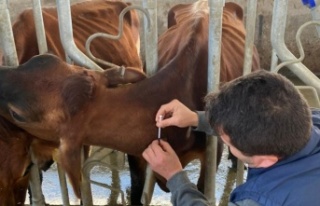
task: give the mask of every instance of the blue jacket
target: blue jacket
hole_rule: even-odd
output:
[[[264,206],[307,206],[320,205],[320,129],[320,110],[314,110],[312,113],[313,124],[311,138],[305,147],[300,151],[294,155],[277,163],[271,167],[267,168],[249,168],[246,182],[242,185],[236,188],[232,193],[230,199],[233,203],[247,199],[250,199]]]

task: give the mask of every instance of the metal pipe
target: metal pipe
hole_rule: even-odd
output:
[[[247,10],[246,21],[246,29],[245,48],[244,63],[244,67],[243,74],[245,75],[250,73],[252,69],[252,60],[254,44],[255,35],[256,21],[257,1],[258,0],[248,0],[247,3],[247,7],[246,12]]]
[[[154,173],[150,167],[150,165],[148,165],[146,169],[146,173],[145,182],[141,199],[142,204],[145,205],[150,205],[150,203],[152,199],[153,194],[155,185],[155,177]]]
[[[82,171],[81,173],[81,196],[82,204],[85,206],[89,206],[93,205],[93,201],[92,197],[91,186],[88,176],[86,176]],[[85,156],[85,151],[84,147],[82,147],[81,154],[81,161],[82,169],[85,164],[86,159]]]
[[[287,61],[295,60],[297,59],[288,49],[285,44],[284,38],[285,28],[287,16],[288,0],[275,0],[274,2],[272,22],[271,33],[271,40],[272,46],[279,58],[282,62]],[[318,94],[320,94],[320,82],[318,77],[314,74],[303,64],[300,62],[292,64],[286,66],[303,81],[306,85],[312,86],[316,89]]]
[[[224,3],[224,0],[208,0],[209,12],[209,24],[208,47],[208,74],[207,85],[208,91],[215,91],[219,89],[220,73],[221,47],[222,27],[222,19]],[[206,164],[205,177],[211,177],[206,179],[205,184],[204,193],[211,205],[215,205],[216,200],[215,195],[215,178],[211,178],[216,176],[217,164],[217,136],[207,136],[206,157]]]
[[[62,45],[67,55],[79,65],[83,66],[90,69],[98,70],[103,71],[103,69],[94,62],[78,49],[74,41],[73,36],[73,31],[72,26],[71,15],[70,0],[56,0],[59,25],[59,29],[61,40]]]
[[[7,1],[5,0],[0,0],[0,16],[1,22],[0,27],[1,45],[3,52],[4,61],[4,65],[11,66],[18,66],[19,64],[17,55],[16,48],[13,35],[10,17],[9,11],[7,5]]]
[[[107,61],[94,57],[94,56],[90,50],[90,45],[93,40],[98,37],[102,37],[107,38],[114,40],[118,40],[122,37],[123,31],[123,20],[124,16],[129,10],[136,9],[142,11],[145,15],[148,21],[147,20],[148,26],[149,29],[150,27],[150,17],[148,11],[140,6],[129,6],[124,9],[121,12],[119,16],[119,20],[118,33],[117,35],[113,35],[104,33],[97,32],[97,33],[91,35],[87,40],[85,45],[86,51],[88,56],[96,62],[103,64],[109,67],[119,67],[123,65],[117,65]],[[141,52],[139,51],[138,51],[139,53]]]
[[[57,168],[59,179],[60,184],[60,188],[62,195],[62,201],[64,206],[69,206],[70,204],[69,200],[69,196],[68,192],[66,179],[65,172],[59,164],[57,162]]]
[[[243,71],[243,75],[249,74],[251,72],[252,68],[252,60],[254,45],[255,30],[256,22],[257,1],[258,0],[248,0],[246,9],[247,13],[246,18],[246,30],[245,47],[244,62]],[[244,169],[244,165],[242,161],[238,160],[237,161],[237,171],[236,184],[237,186],[243,183]]]
[[[33,11],[34,21],[36,29],[36,34],[39,51],[40,54],[46,53],[48,50],[47,44],[45,31],[43,19],[41,4],[41,0],[33,0]]]
[[[158,29],[157,22],[157,0],[143,0],[143,7],[148,10],[150,16],[151,22],[151,27],[146,24],[145,23],[147,21],[148,21],[146,16],[144,16],[144,31],[145,45],[145,56],[147,75],[150,76],[154,74],[156,72],[158,60],[158,51],[157,47],[158,39],[158,32],[157,27]]]
[[[157,45],[158,41],[157,20],[157,0],[143,0],[142,5],[149,13],[150,18],[151,22],[151,26],[149,26],[145,23],[148,21],[146,14],[144,17],[144,46],[146,69],[147,75],[150,76],[156,72],[158,60],[158,51]],[[142,194],[141,201],[144,205],[148,205],[151,201],[155,185],[155,179],[154,174],[149,165],[148,164],[146,171],[146,175],[143,192]]]
[[[45,203],[43,195],[41,188],[40,177],[40,171],[37,165],[35,163],[31,168],[29,184],[31,190],[32,198],[32,203],[29,203],[33,206],[41,206],[45,205]],[[31,151],[31,158],[32,162],[36,162],[36,160],[34,156],[33,151]]]

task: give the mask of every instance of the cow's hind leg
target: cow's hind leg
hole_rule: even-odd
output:
[[[146,163],[142,157],[138,157],[130,155],[127,155],[128,159],[131,181],[131,188],[130,195],[131,205],[142,205],[141,200],[142,195],[145,181],[145,177],[146,173],[145,174],[146,167]]]

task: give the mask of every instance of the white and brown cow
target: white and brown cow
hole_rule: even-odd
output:
[[[91,71],[75,66],[69,65],[52,55],[42,55],[34,57],[26,63],[13,70],[0,69],[0,114],[11,122],[27,131],[31,134],[48,141],[59,142],[59,154],[61,163],[72,181],[76,194],[80,195],[80,153],[82,145],[97,145],[115,149],[139,158],[137,162],[142,163],[141,153],[157,135],[157,130],[154,120],[155,113],[161,105],[174,99],[178,99],[194,111],[203,109],[202,99],[206,92],[208,49],[208,18],[207,7],[203,7],[202,2],[173,8],[171,17],[175,19],[168,30],[159,40],[159,71],[153,76],[146,79],[142,72],[128,68],[124,73],[125,82],[120,76],[123,72],[118,69],[110,69],[103,72]],[[242,74],[245,32],[242,20],[242,9],[234,3],[226,3],[223,15],[223,31],[222,35],[221,78],[222,82],[228,81]],[[196,158],[201,160],[201,172],[198,184],[199,189],[203,189],[204,181],[203,170],[204,166],[205,142],[204,134],[195,132],[188,133],[188,129],[184,128],[169,127],[164,129],[162,137],[166,139],[176,151],[184,166],[190,161]],[[133,84],[127,84],[121,87],[114,87],[117,82],[115,78],[123,83],[130,82],[131,76],[135,80],[143,80]],[[253,68],[258,70],[259,64],[258,56],[256,52],[253,58]],[[163,187],[165,182],[160,182]]]

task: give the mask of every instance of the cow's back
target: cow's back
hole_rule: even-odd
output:
[[[159,68],[173,59],[177,52],[184,52],[178,50],[187,42],[193,40],[189,38],[189,33],[198,32],[193,30],[197,27],[192,27],[196,16],[202,23],[204,28],[200,33],[197,41],[199,47],[208,47],[209,18],[208,11],[208,1],[199,1],[192,4],[180,4],[175,6],[169,11],[168,18],[168,29],[159,39]],[[243,12],[241,7],[234,3],[228,2],[230,3],[226,3],[223,11],[222,24],[221,51],[220,83],[223,83],[229,81],[243,74],[245,39],[246,34],[243,22]],[[207,78],[207,74],[201,70],[208,68],[208,55],[204,56],[198,56],[201,60],[198,59],[199,65],[199,72],[203,73],[199,80],[205,81]],[[255,47],[254,46],[252,70],[256,70],[260,68],[259,60],[259,56]],[[205,32],[207,34],[201,34],[201,32]]]
[[[72,5],[71,9],[74,39],[77,46],[81,51],[85,53],[85,43],[88,37],[93,34],[99,32],[117,35],[119,22],[118,18],[121,11],[129,5],[119,1],[111,1],[102,0],[98,1],[92,1],[84,2]],[[142,64],[137,46],[139,43],[139,22],[137,13],[131,10],[124,16],[123,37],[118,40],[112,40],[100,37],[92,41],[91,47],[91,51],[95,57],[120,65],[142,68]],[[36,36],[32,10],[28,9],[21,13],[13,26],[13,32],[20,64],[24,63],[33,56],[39,54]],[[47,42],[49,52],[57,55],[65,60],[65,54],[60,39],[57,12],[56,8],[43,8],[43,16]]]

